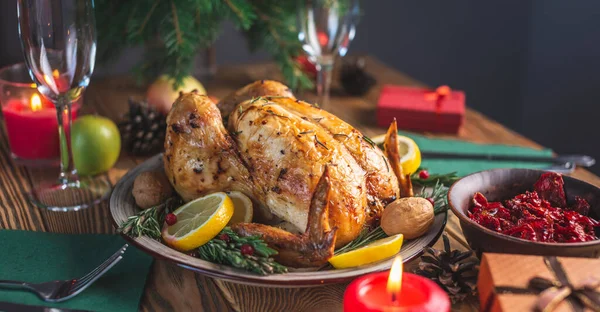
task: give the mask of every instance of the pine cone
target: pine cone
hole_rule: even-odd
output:
[[[376,80],[369,74],[364,70],[365,66],[365,61],[362,57],[357,59],[354,63],[350,63],[346,62],[342,66],[340,74],[340,81],[346,93],[355,96],[359,96],[363,95],[368,92],[371,87],[375,84]]]
[[[164,142],[166,131],[166,116],[158,112],[154,107],[150,107],[146,101],[137,102],[130,98],[129,101],[129,112],[125,114],[124,119],[119,125],[123,143],[126,150],[134,155],[148,155],[157,153],[163,150]]]
[[[445,250],[439,250],[429,247],[424,247],[425,255],[421,257],[421,261],[415,273],[432,279],[448,293],[453,303],[459,302],[470,296],[476,296],[477,280],[479,265],[479,260],[473,256],[473,252],[469,251],[461,252],[457,250],[451,250],[448,237],[444,233],[443,238]]]

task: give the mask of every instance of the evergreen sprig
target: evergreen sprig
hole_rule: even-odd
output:
[[[182,201],[178,198],[173,197],[168,199],[162,204],[142,210],[138,214],[128,217],[128,219],[121,224],[117,230],[118,232],[129,236],[135,238],[142,236],[146,236],[157,240],[161,240],[161,229],[166,214],[171,211]]]
[[[383,238],[388,237],[383,230],[379,225],[376,229],[370,230],[367,228],[363,229],[359,235],[359,236],[349,243],[340,248],[334,251],[334,255],[345,253],[365,246],[370,243]]]
[[[224,264],[256,273],[262,275],[288,272],[286,267],[276,262],[272,257],[278,252],[271,248],[258,236],[252,236],[244,237],[239,235],[227,227],[214,238],[197,249],[197,254],[199,258],[213,263]],[[252,247],[255,252],[251,255],[243,255],[240,248],[244,245],[248,245]]]
[[[260,0],[96,0],[96,15],[98,22],[98,54],[100,60],[108,60],[115,57],[120,50],[128,46],[145,45],[144,60],[133,69],[138,80],[151,80],[161,74],[166,74],[174,78],[176,86],[180,85],[184,77],[190,74],[195,56],[199,49],[210,46],[218,36],[222,23],[225,19],[229,20],[246,35],[250,48],[256,50],[261,48],[273,55],[287,82],[293,89],[302,88],[312,88],[312,82],[294,59],[301,51],[296,24],[296,1]]]
[[[419,177],[419,172],[427,169],[423,168],[419,168],[416,172],[411,175],[411,180],[413,183],[428,187],[432,187],[439,183],[444,186],[448,187],[461,178],[457,174],[457,172],[453,172],[442,174],[430,174],[427,179],[423,179]]]
[[[434,205],[434,212],[436,215],[443,212],[447,211],[448,207],[447,198],[448,192],[448,188],[444,186],[444,185],[440,180],[436,180],[435,184],[430,192],[428,192],[426,187],[423,187],[421,193],[415,195],[416,197],[420,197],[433,200]]]

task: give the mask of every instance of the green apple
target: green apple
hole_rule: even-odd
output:
[[[87,115],[77,119],[72,125],[71,136],[71,141],[74,164],[79,174],[84,175],[95,175],[106,171],[113,167],[119,157],[121,146],[121,140],[119,131],[115,123],[109,119],[104,117],[92,115]]]

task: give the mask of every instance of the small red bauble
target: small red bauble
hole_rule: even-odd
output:
[[[253,255],[254,251],[254,249],[251,245],[247,244],[243,244],[240,248],[241,253],[244,255],[250,256]]]
[[[165,221],[169,226],[174,225],[177,221],[177,216],[175,214],[171,213],[170,213],[165,216]]]
[[[430,175],[429,174],[427,170],[423,170],[419,172],[419,178],[424,179],[428,179]]]
[[[228,243],[232,240],[231,239],[229,235],[227,234],[221,234],[220,236],[219,234],[219,239],[224,241]]]
[[[435,203],[433,199],[434,198],[427,198],[427,199],[432,205],[433,206],[435,207]]]

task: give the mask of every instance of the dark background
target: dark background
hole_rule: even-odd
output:
[[[387,64],[431,86],[447,84],[453,88],[465,90],[469,106],[559,153],[574,153],[589,154],[600,160],[600,132],[596,128],[600,111],[600,61],[600,0],[547,0],[543,1],[511,0],[494,1],[460,0],[449,1],[441,0],[369,0],[361,3],[365,15],[358,26],[357,35],[350,47],[350,54],[371,54]],[[0,4],[0,66],[23,61],[16,26],[16,1],[2,0]],[[252,54],[247,51],[245,40],[227,23],[216,43],[217,62],[221,64],[235,64],[269,59],[268,55],[260,52]],[[142,49],[132,49],[123,55],[117,64],[97,66],[96,76],[124,73],[140,55]],[[600,174],[600,164],[592,170]]]

